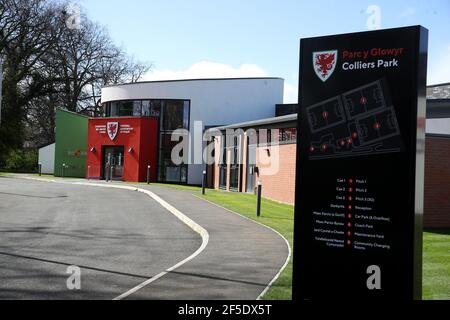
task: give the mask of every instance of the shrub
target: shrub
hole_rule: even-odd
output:
[[[3,169],[7,171],[16,172],[36,172],[38,159],[38,154],[36,150],[11,150],[8,154],[5,160]]]

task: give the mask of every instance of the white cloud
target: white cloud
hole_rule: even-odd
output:
[[[293,85],[290,84],[285,82],[284,89],[284,103],[297,103],[298,101],[298,86],[297,84]]]
[[[150,81],[157,80],[172,80],[187,79],[210,78],[228,78],[251,77],[266,77],[267,73],[263,69],[256,65],[252,64],[243,64],[236,68],[230,65],[215,62],[205,61],[200,61],[183,70],[155,69],[144,76],[144,80]]]
[[[428,75],[427,79],[428,85],[435,84],[446,83],[450,83],[450,45],[448,45],[446,49],[438,59],[434,61],[429,60]]]
[[[226,64],[208,61],[200,61],[192,65],[185,69],[180,70],[162,69],[154,69],[145,75],[142,80],[145,81],[170,80],[190,79],[209,78],[229,78],[252,77],[267,77],[268,75],[264,69],[254,64],[243,64],[237,67]],[[284,93],[284,103],[297,103],[297,89],[295,85],[292,85],[285,82]]]
[[[412,7],[408,7],[406,8],[400,13],[400,17],[404,18],[405,17],[409,17],[415,15],[416,11],[416,9]]]

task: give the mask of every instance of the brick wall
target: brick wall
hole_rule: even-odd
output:
[[[295,184],[296,144],[285,144],[270,148],[270,156],[267,151],[268,147],[257,147],[257,165],[260,171],[259,178],[261,180],[263,187],[263,197],[277,201],[290,204],[294,204],[295,198]],[[270,160],[271,165],[264,165],[264,163],[269,163],[268,160]],[[276,156],[277,149],[278,147],[279,157]]]
[[[424,202],[424,227],[450,227],[450,138],[446,137],[426,136],[425,166],[425,179]]]
[[[425,170],[424,211],[424,227],[445,228],[450,227],[450,137],[446,137],[426,136]],[[288,144],[275,147],[257,147],[257,165],[260,170],[259,178],[263,185],[263,197],[284,203],[293,204],[295,200],[295,180],[296,144]],[[218,189],[219,173],[217,163],[215,166],[215,188]],[[278,147],[279,157],[274,156]],[[274,167],[278,167],[275,173],[273,171]],[[272,163],[268,166],[263,163]]]

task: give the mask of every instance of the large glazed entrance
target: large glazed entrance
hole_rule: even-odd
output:
[[[113,147],[103,147],[103,155],[104,155],[102,171],[103,173],[103,179],[122,180],[123,176],[124,160],[124,146],[115,146]]]

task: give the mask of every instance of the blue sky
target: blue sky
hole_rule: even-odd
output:
[[[298,73],[299,39],[303,37],[308,37],[368,30],[367,21],[370,15],[366,12],[369,5],[376,5],[381,11],[381,28],[387,28],[420,24],[430,29],[429,50],[429,84],[450,82],[450,0],[408,1],[355,1],[343,0],[339,1],[271,0],[129,0],[78,0],[90,18],[106,26],[116,43],[123,46],[129,54],[140,60],[154,63],[153,71],[145,76],[145,80],[173,79],[199,77],[275,76],[284,78],[286,82],[285,91],[285,102],[295,102]]]

